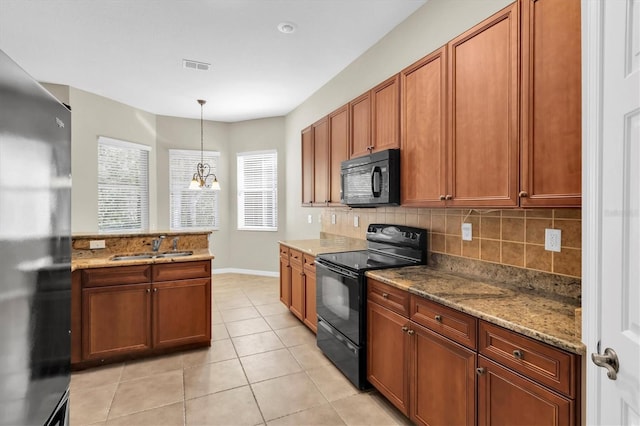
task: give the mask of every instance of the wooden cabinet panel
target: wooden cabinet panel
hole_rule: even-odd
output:
[[[126,285],[86,288],[82,290],[82,338],[83,358],[88,360],[143,351],[151,349],[150,304],[150,284],[130,284]]]
[[[521,189],[527,195],[519,200],[522,207],[538,207],[581,206],[581,29],[580,0],[522,0],[522,23],[522,136]]]
[[[448,43],[449,75],[450,79],[449,92],[449,171],[448,186],[451,197],[450,206],[476,206],[512,207],[517,205],[519,155],[518,150],[519,78],[519,26],[518,1]]]
[[[370,91],[367,92],[353,100],[349,104],[350,128],[350,150],[349,157],[353,158],[368,154],[371,143],[371,104]]]
[[[304,307],[304,318],[303,322],[315,333],[317,333],[317,320],[316,297],[316,287],[315,258],[312,256],[304,254],[304,266],[303,270],[304,274],[304,296],[305,300]]]
[[[104,268],[84,269],[81,271],[83,287],[95,287],[116,285],[129,284],[147,283],[151,282],[151,265],[136,265],[134,266],[126,266],[110,268]]]
[[[574,402],[532,381],[528,380],[493,362],[479,355],[478,362],[481,373],[478,379],[478,425],[572,425],[576,423]]]
[[[211,278],[206,278],[164,282],[153,284],[152,289],[153,311],[153,342],[154,348],[168,347],[192,343],[207,342],[211,340]]]
[[[291,262],[291,300],[290,311],[301,320],[304,320],[305,290],[304,274],[302,264]]]
[[[205,261],[179,262],[152,265],[152,279],[154,282],[165,281],[172,281],[186,279],[211,277],[211,261]]]
[[[310,205],[313,203],[314,187],[314,159],[313,138],[311,126],[302,131],[301,136],[302,172],[302,205]]]
[[[443,47],[403,70],[400,75],[401,81],[401,188],[402,204],[408,206],[444,207],[446,189],[446,104],[447,100],[446,85],[446,47]]]
[[[577,365],[577,357],[571,354],[484,321],[480,321],[479,332],[479,352],[484,355],[534,380],[570,397],[576,397]]]
[[[70,357],[71,364],[76,364],[82,360],[82,286],[82,270],[76,270],[72,272],[71,279],[71,320],[70,324],[71,336],[71,352]]]
[[[368,279],[367,284],[367,299],[408,318],[409,316],[409,292],[402,290],[372,279]]]
[[[400,119],[400,104],[399,99],[400,91],[399,74],[396,74],[378,85],[371,90],[372,131],[371,138],[372,151],[375,152],[387,149],[396,148],[400,147],[399,121]]]
[[[291,270],[289,262],[289,248],[280,244],[280,269],[279,273],[280,277],[280,300],[288,309],[291,305]]]
[[[411,295],[411,320],[472,349],[476,349],[477,345],[477,319],[462,312],[444,306],[438,303],[430,301],[419,296]]]
[[[408,328],[409,320],[373,302],[368,301],[367,310],[367,379],[391,402],[404,414],[408,416],[409,398],[409,335],[403,331],[403,327]]]
[[[327,204],[329,201],[329,179],[330,161],[329,138],[329,132],[328,119],[325,117],[312,125],[313,139],[313,161],[314,165],[313,186],[313,200],[314,204]]]
[[[474,425],[476,416],[476,353],[412,322],[411,328],[415,333],[412,343],[412,368],[413,372],[411,394],[411,419],[418,424],[429,425]]]
[[[345,105],[329,115],[330,163],[330,194],[329,201],[333,204],[340,204],[341,195],[341,162],[349,159],[349,106]]]

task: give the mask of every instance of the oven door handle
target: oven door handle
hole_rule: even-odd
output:
[[[356,279],[358,278],[358,274],[343,268],[325,263],[316,259],[315,262],[316,265],[326,269],[334,273],[341,275],[346,276],[350,278]]]
[[[353,344],[346,338],[342,336],[339,332],[332,330],[330,326],[324,323],[324,321],[318,321],[318,326],[324,328],[326,332],[332,336],[347,348],[351,352],[355,355],[357,355],[357,350]]]

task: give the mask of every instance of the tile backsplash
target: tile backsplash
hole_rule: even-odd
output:
[[[581,277],[581,209],[537,209],[533,210],[499,209],[486,210],[409,208],[403,207],[388,207],[353,209],[345,207],[324,208],[321,215],[321,231],[327,233],[365,239],[366,229],[370,223],[398,224],[428,229],[430,233],[429,252],[446,254],[574,277]],[[561,229],[561,252],[546,251],[544,247],[545,233],[546,228]],[[462,241],[461,223],[472,223],[472,241]],[[354,226],[354,216],[358,216],[358,227]],[[335,214],[335,224],[331,221]]]

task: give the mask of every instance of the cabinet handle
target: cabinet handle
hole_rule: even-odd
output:
[[[435,315],[434,319],[438,322],[442,322],[442,319],[441,315]]]
[[[476,374],[479,376],[483,375],[485,372],[485,368],[481,367],[477,368],[476,369]]]
[[[407,332],[408,331],[408,327],[406,326],[402,326],[401,330],[404,332]]]
[[[388,293],[383,292],[382,295],[382,296],[384,299],[388,299],[389,296]]]
[[[414,335],[415,333],[416,332],[412,329],[411,329],[406,332],[410,335]]]
[[[158,291],[158,290],[159,289],[155,288],[153,289],[154,293]]]
[[[445,196],[446,201],[447,200],[450,200],[454,197],[452,195],[448,194]]]
[[[518,195],[520,197],[524,197],[522,198],[528,197],[528,193],[525,191],[520,191]]]
[[[147,288],[146,291],[148,293],[150,293],[150,289]]]
[[[513,351],[513,356],[518,359],[523,359],[523,352],[517,349]]]
[[[446,199],[445,195],[440,195],[439,199],[442,201],[444,201]]]

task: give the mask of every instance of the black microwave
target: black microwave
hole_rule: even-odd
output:
[[[399,149],[390,149],[341,162],[341,203],[354,207],[367,207],[387,205],[400,205],[400,154]]]

